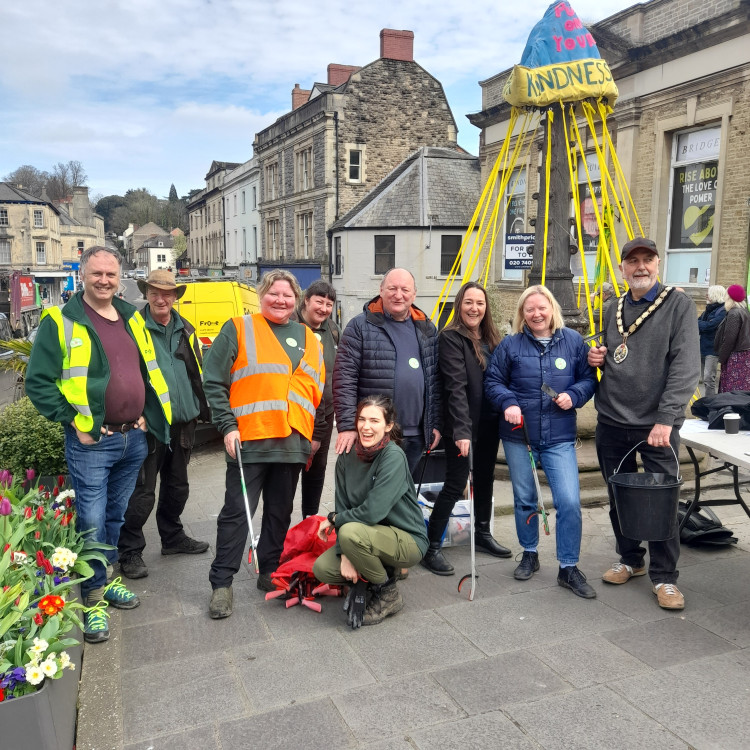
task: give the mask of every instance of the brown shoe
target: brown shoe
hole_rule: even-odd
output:
[[[660,583],[653,586],[653,593],[656,595],[659,606],[665,609],[676,610],[680,610],[684,609],[684,597],[674,584],[666,583]]]
[[[611,568],[604,573],[602,577],[602,581],[612,584],[623,584],[628,581],[631,577],[636,577],[645,575],[647,571],[645,565],[635,568],[619,562],[613,564]]]

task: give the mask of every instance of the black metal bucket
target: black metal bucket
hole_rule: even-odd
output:
[[[675,454],[678,476],[656,473],[641,472],[633,473],[619,473],[619,468],[608,480],[612,488],[621,530],[625,537],[636,540],[651,541],[664,541],[677,535],[678,527],[678,506],[682,479],[679,475],[679,463]],[[623,459],[639,446],[639,442]]]

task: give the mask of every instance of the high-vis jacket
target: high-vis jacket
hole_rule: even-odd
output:
[[[232,411],[236,419],[242,441],[286,437],[296,430],[308,440],[312,439],[316,408],[322,399],[325,371],[322,350],[313,332],[304,326],[306,339],[304,353],[297,368],[292,372],[289,358],[262,313],[250,316],[232,318],[238,335],[238,353],[230,372],[231,381],[229,399]]]
[[[101,436],[100,429],[104,419],[104,397],[109,377],[109,364],[95,329],[85,313],[79,291],[66,305],[64,311],[57,307],[49,308],[44,311],[27,370],[27,393],[38,410],[49,419],[66,424],[73,422],[80,431],[88,433],[97,441]],[[141,356],[141,370],[147,383],[144,411],[149,431],[162,441],[168,440],[171,417],[171,406],[166,382],[157,364],[152,340],[142,317],[132,305],[116,298],[113,304],[126,323],[126,328],[136,344]]]

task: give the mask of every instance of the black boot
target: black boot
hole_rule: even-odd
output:
[[[476,548],[481,549],[496,557],[504,558],[508,558],[512,556],[512,551],[501,545],[495,540],[490,531],[490,525],[488,521],[484,522],[477,521],[475,524],[475,544]]]
[[[370,591],[371,596],[367,604],[362,622],[363,626],[378,624],[384,620],[385,618],[394,614],[401,610],[403,606],[403,601],[396,584],[395,578],[389,578],[385,583],[371,586]]]
[[[437,575],[448,576],[454,574],[454,568],[445,558],[441,552],[441,542],[431,542],[428,550],[421,561],[421,565]]]
[[[539,564],[538,553],[528,551],[524,551],[520,562],[514,572],[514,578],[518,580],[529,580],[535,572],[539,570]]]

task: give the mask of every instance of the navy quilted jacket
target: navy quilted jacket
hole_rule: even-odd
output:
[[[363,306],[363,312],[352,319],[347,325],[341,336],[333,373],[333,395],[337,429],[341,431],[355,430],[356,404],[366,395],[381,394],[393,398],[396,357],[396,349],[384,325],[384,315],[381,297],[377,296]],[[427,446],[432,442],[432,429],[442,430],[442,402],[438,378],[438,339],[436,327],[418,307],[412,305],[411,312],[417,335],[425,380],[425,407],[423,415],[424,436]]]
[[[530,441],[535,447],[576,440],[576,410],[585,404],[594,394],[596,382],[595,370],[587,364],[587,347],[580,334],[570,328],[559,328],[545,350],[527,330],[504,338],[494,352],[484,380],[485,395],[500,413],[500,438],[523,443],[523,430],[511,431],[513,426],[501,415],[509,407],[515,405],[520,407],[526,423]],[[573,408],[569,410],[560,409],[541,389],[543,381],[559,393],[566,392],[572,398]]]

